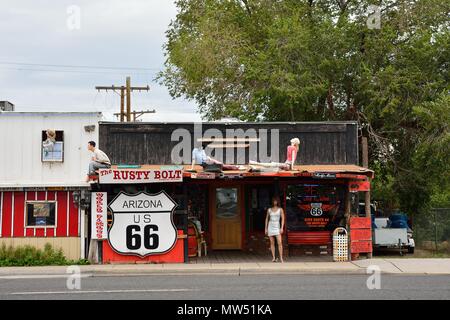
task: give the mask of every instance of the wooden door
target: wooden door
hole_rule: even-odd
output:
[[[227,187],[213,188],[212,201],[212,249],[241,249],[242,247],[241,217],[240,202],[240,188],[236,186],[232,187]]]

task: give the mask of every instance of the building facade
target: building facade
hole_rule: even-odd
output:
[[[15,246],[31,245],[42,248],[49,242],[53,247],[62,249],[68,259],[78,259],[86,257],[88,233],[86,209],[90,194],[89,184],[84,181],[91,156],[87,150],[87,143],[91,140],[98,141],[98,123],[102,118],[101,113],[61,112],[0,112],[0,147],[2,151],[0,155],[0,245]]]
[[[370,180],[373,176],[373,171],[359,166],[358,127],[356,122],[293,123],[113,123],[101,122],[99,141],[114,164],[111,169],[100,171],[99,180],[93,186],[93,191],[105,193],[109,205],[118,198],[137,199],[148,199],[164,191],[176,204],[174,219],[176,228],[179,235],[172,250],[161,254],[152,249],[146,250],[143,245],[145,222],[135,226],[138,233],[131,232],[122,239],[111,239],[111,234],[102,241],[102,261],[106,263],[121,262],[187,262],[190,251],[189,231],[186,225],[194,221],[199,224],[209,250],[237,250],[248,252],[268,253],[268,242],[265,232],[265,217],[273,196],[280,197],[282,206],[286,213],[286,229],[283,236],[283,242],[290,254],[332,254],[332,233],[338,227],[345,227],[351,237],[349,252],[355,255],[371,252],[370,216],[358,216],[359,193],[370,191]],[[207,144],[206,153],[224,163],[237,166],[229,170],[210,171],[198,165],[191,169],[192,148],[198,147],[203,143]],[[266,169],[254,169],[253,162],[284,162],[286,158],[286,149],[292,138],[298,138],[301,143],[296,164],[292,170]],[[136,209],[129,210],[129,206],[117,215],[110,205],[108,209],[108,230],[122,228],[124,232],[140,219]],[[158,216],[148,209],[149,218]],[[129,223],[125,221],[126,213],[130,214]],[[197,254],[194,247],[192,257]]]

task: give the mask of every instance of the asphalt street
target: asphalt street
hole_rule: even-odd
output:
[[[387,299],[450,299],[450,275],[380,275],[380,289],[368,289],[367,282],[370,275],[344,274],[285,274],[281,275],[271,274],[247,275],[214,274],[146,275],[94,275],[86,275],[80,279],[80,289],[69,290],[67,286],[67,277],[61,276],[23,276],[0,277],[0,300],[49,299],[53,300],[96,299],[104,300],[125,299],[178,300],[204,299],[249,300],[285,300],[336,299]],[[371,278],[368,282],[376,287],[377,282]],[[78,283],[73,281],[68,282],[72,285]]]

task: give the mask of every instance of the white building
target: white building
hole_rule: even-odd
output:
[[[98,123],[102,118],[102,114],[97,112],[0,112],[0,244],[17,246],[30,244],[41,248],[47,243],[62,248],[67,258],[74,259],[85,258],[87,225],[84,211],[79,199],[89,194],[89,184],[84,181],[91,155],[87,149],[88,140],[98,141]]]

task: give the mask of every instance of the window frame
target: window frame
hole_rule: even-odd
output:
[[[56,228],[57,226],[58,209],[57,200],[27,200],[25,201],[24,212],[24,224],[25,228],[31,229],[52,228]],[[36,203],[54,203],[55,205],[55,213],[54,224],[50,225],[28,225],[28,204],[33,204]]]
[[[45,141],[44,137],[46,136],[46,131],[48,130],[42,130],[41,133],[41,143],[40,147],[41,157],[41,162],[44,163],[63,163],[64,161],[65,154],[64,149],[65,145],[64,130],[55,130],[56,135],[57,137],[59,132],[61,135],[61,140],[57,140],[54,142],[58,142],[62,143],[61,150],[61,159],[55,160],[45,160],[44,157],[44,151],[43,142]]]

